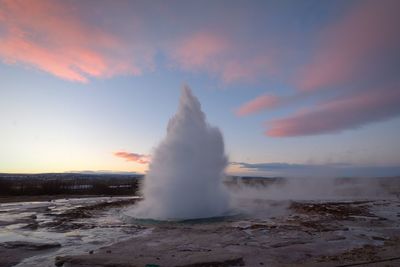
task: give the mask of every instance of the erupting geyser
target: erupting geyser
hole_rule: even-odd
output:
[[[189,87],[183,86],[178,112],[170,119],[167,128],[167,135],[155,150],[152,159],[142,190],[144,198],[130,213],[136,217],[163,220],[190,219],[212,217],[224,215],[229,210],[229,196],[222,183],[224,172],[227,163],[222,135],[218,128],[212,127],[205,121],[205,115],[201,110],[200,102],[193,96]]]

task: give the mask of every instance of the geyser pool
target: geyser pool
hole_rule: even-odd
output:
[[[222,183],[227,162],[222,135],[218,128],[210,126],[207,122],[198,99],[194,97],[189,87],[183,86],[178,111],[170,120],[167,127],[167,134],[155,150],[142,189],[144,200],[140,202],[132,209],[127,214],[139,218],[146,218],[158,220],[181,220],[213,217],[226,215],[229,210],[229,195]]]

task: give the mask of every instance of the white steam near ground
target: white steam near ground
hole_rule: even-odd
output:
[[[275,215],[279,212],[285,211],[285,204],[273,205],[278,202],[287,204],[289,200],[347,200],[378,198],[385,198],[389,195],[387,189],[383,188],[381,180],[375,179],[356,179],[308,178],[272,179],[254,183],[244,182],[246,178],[233,181],[225,178],[225,170],[228,161],[225,154],[223,138],[219,129],[211,126],[207,123],[199,102],[188,87],[184,85],[177,113],[171,118],[168,124],[166,136],[156,148],[141,190],[144,199],[128,212],[128,215],[138,218],[147,218],[159,220],[175,220],[204,218],[228,215],[234,213],[263,213],[263,215]]]
[[[270,185],[260,184],[248,184],[244,182],[245,178],[241,179],[234,185],[230,186],[230,192],[237,197],[246,198],[251,198],[275,200],[326,200],[367,199],[387,197],[390,193],[387,187],[385,189],[385,182],[389,181],[384,178],[332,178],[311,177],[307,178],[281,178],[270,182]]]
[[[291,211],[287,209],[292,201],[300,201],[325,202],[371,200],[397,198],[400,196],[400,179],[395,177],[389,178],[342,178],[312,177],[310,178],[287,178],[271,179],[265,178],[269,182],[263,183],[252,183],[243,178],[230,185],[229,190],[231,197],[231,207],[239,213],[244,213],[256,217],[266,217],[277,216]]]

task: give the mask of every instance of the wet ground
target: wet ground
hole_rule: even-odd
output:
[[[127,205],[131,205],[136,201],[135,197],[98,197],[94,198],[81,198],[61,199],[46,201],[17,202],[0,204],[0,266],[13,266],[19,262],[19,266],[55,266],[55,256],[60,255],[71,255],[89,252],[102,246],[111,244],[125,239],[135,233],[136,228],[129,224],[125,223],[120,215],[120,210]]]
[[[249,213],[243,212],[236,216],[206,220],[196,220],[181,222],[160,222],[136,220],[126,215],[126,210],[138,200],[134,198],[102,198],[63,199],[52,201],[7,203],[0,204],[0,266],[178,266],[400,266],[400,202],[398,198],[368,200],[314,201],[277,201],[255,200],[242,200]]]

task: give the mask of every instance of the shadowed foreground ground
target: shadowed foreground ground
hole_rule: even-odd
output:
[[[147,222],[134,220],[125,215],[125,211],[137,202],[137,198],[117,198],[104,197],[100,198],[65,199],[34,202],[0,204],[0,266],[12,266],[20,262],[18,266],[150,266],[400,266],[400,199],[394,198],[360,201],[277,201],[255,200],[242,200],[249,208],[249,213],[223,219],[179,222]]]
[[[89,247],[84,243],[79,250],[62,250],[70,243],[57,241],[59,237],[47,238],[47,242],[23,241],[8,241],[0,243],[0,266],[11,266],[24,258],[42,254],[54,265],[61,266],[145,266],[149,264],[165,266],[328,266],[398,266],[400,262],[400,201],[395,199],[365,201],[315,202],[275,202],[259,200],[255,202],[256,208],[251,214],[216,220],[191,221],[178,223],[130,221],[123,216],[125,208],[137,199],[110,199],[95,202],[84,205],[80,204],[67,209],[54,212],[49,220],[40,221],[41,213],[49,212],[49,207],[43,204],[30,209],[37,214],[19,219],[16,223],[24,228],[25,233],[47,231],[71,236],[76,235],[84,242],[88,233],[93,233],[90,241],[97,246]],[[33,266],[41,261],[40,257],[33,261],[35,257],[26,259],[18,266]],[[116,236],[112,243],[105,239],[99,240],[99,236],[105,233]],[[7,222],[3,221],[1,225],[10,226],[11,221]],[[117,222],[112,218],[123,218]],[[277,215],[271,217],[271,212]]]
[[[306,266],[376,266],[399,266],[400,262],[400,219],[400,201],[378,200],[376,201],[341,202],[293,202],[288,205],[290,213],[267,219],[232,218],[228,220],[218,222],[184,223],[164,223],[152,225],[145,225],[143,230],[131,239],[97,250],[92,254],[57,257],[56,262],[58,266],[118,266],[146,266],[146,264],[155,264],[161,266]],[[283,203],[272,203],[277,206]]]

